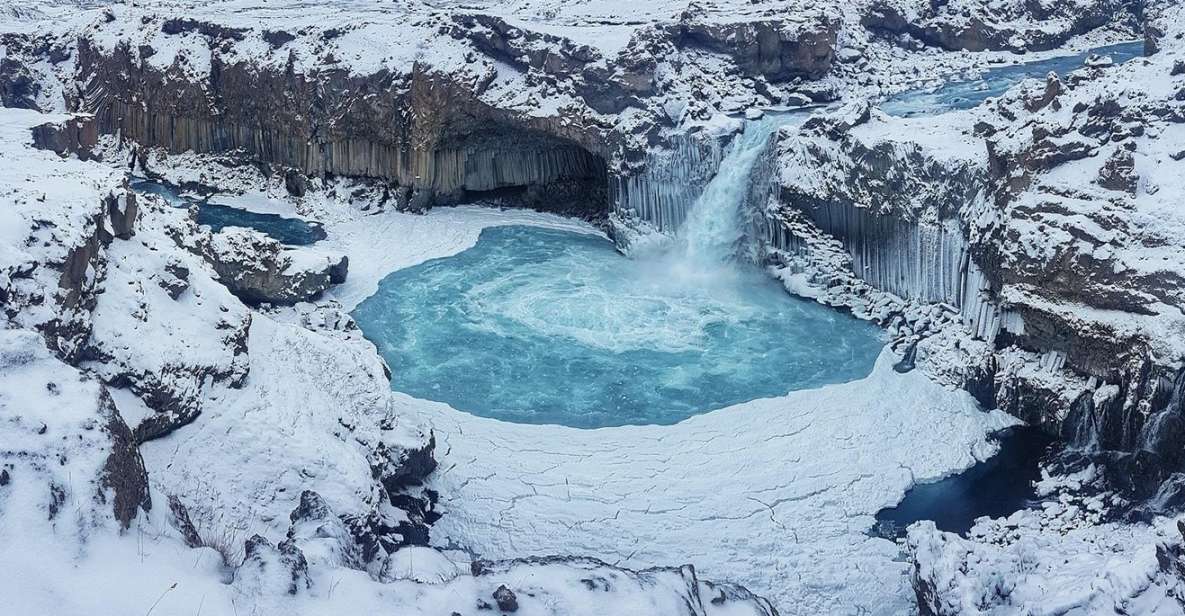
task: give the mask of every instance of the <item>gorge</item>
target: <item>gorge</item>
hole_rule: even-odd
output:
[[[1173,2],[912,0],[705,2],[332,2],[319,5],[245,0],[128,3],[43,0],[0,12],[0,308],[0,564],[17,573],[0,584],[15,613],[414,614],[1175,614],[1185,612],[1181,499],[1185,394],[1185,154],[1185,12]]]

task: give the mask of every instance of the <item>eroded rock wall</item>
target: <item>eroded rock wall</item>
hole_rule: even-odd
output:
[[[1178,70],[1180,49],[1164,47],[1157,55],[1116,67],[1102,60],[1062,78],[1031,82],[976,110],[917,120],[843,110],[782,140],[780,194],[766,214],[776,227],[765,235],[776,256],[818,249],[817,232],[838,238],[846,252],[837,262],[867,284],[909,300],[947,303],[960,313],[967,337],[961,343],[941,334],[917,341],[917,364],[972,391],[985,405],[1002,408],[1089,452],[1120,452],[1116,460],[1142,460],[1129,494],[1151,498],[1181,466],[1181,457],[1171,444],[1181,435],[1182,321],[1180,218],[1173,195],[1182,173],[1179,137],[1184,134],[1185,70]],[[838,278],[815,277],[818,284],[850,284]],[[1171,32],[1175,21],[1169,20],[1161,32]]]

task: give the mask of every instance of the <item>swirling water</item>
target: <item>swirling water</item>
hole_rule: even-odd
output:
[[[184,196],[173,186],[150,180],[141,179],[133,182],[131,186],[137,192],[159,196],[175,207],[188,207],[195,204],[198,208],[197,221],[200,225],[208,226],[215,232],[230,226],[253,228],[284,244],[295,246],[312,244],[326,237],[326,233],[320,224],[299,219],[281,216],[277,214],[262,213],[210,202],[206,200]]]
[[[771,134],[786,120],[774,118],[749,123],[733,141],[719,171],[689,209],[676,237],[659,251],[625,257],[603,236],[519,226],[486,229],[471,250],[392,273],[380,283],[378,292],[356,307],[354,318],[392,368],[392,388],[418,397],[441,401],[474,414],[525,423],[553,423],[585,428],[637,424],[672,424],[692,415],[746,401],[863,377],[869,373],[882,344],[877,328],[812,302],[794,298],[759,269],[732,258],[741,235],[739,209],[750,188],[752,171]]]
[[[812,302],[794,298],[760,271],[743,267],[681,268],[682,258],[633,260],[617,253],[609,240],[595,235],[520,226],[487,228],[473,249],[392,273],[380,283],[378,292],[357,306],[354,317],[392,369],[392,388],[419,397],[443,402],[473,414],[524,423],[552,423],[586,428],[633,424],[671,424],[690,416],[748,400],[867,376],[882,344],[876,327]]]

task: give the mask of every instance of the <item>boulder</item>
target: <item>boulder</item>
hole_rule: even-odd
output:
[[[210,243],[210,251],[207,257],[222,282],[235,295],[248,304],[260,304],[264,303],[288,305],[315,299],[331,286],[345,280],[349,263],[345,256],[329,254],[313,248],[286,249],[277,241],[255,230],[235,227],[228,227],[215,234]]]
[[[1125,148],[1117,148],[1101,167],[1096,181],[1101,186],[1110,190],[1120,191],[1132,194],[1136,193],[1139,178],[1135,171],[1135,162],[1133,154]]]

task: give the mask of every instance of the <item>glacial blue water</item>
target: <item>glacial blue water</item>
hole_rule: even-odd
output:
[[[872,534],[891,539],[902,537],[909,525],[920,520],[933,520],[939,530],[964,534],[972,527],[976,519],[983,516],[1003,517],[1033,505],[1037,497],[1034,482],[1040,479],[1039,462],[1048,451],[1053,440],[1034,427],[1017,427],[1000,434],[1000,451],[993,457],[963,472],[935,482],[918,485],[909,490],[898,505],[878,512]]]
[[[140,179],[132,182],[132,188],[138,192],[160,196],[174,206],[181,207],[198,206],[197,223],[208,226],[215,232],[230,226],[254,228],[284,244],[295,246],[312,244],[326,237],[326,232],[319,224],[296,218],[285,217],[275,214],[259,213],[184,196],[174,187],[156,181]]]
[[[560,424],[584,428],[633,424],[671,424],[696,414],[740,402],[867,376],[882,344],[876,327],[815,303],[794,298],[761,271],[736,264],[710,269],[683,267],[666,259],[631,259],[618,254],[610,241],[600,236],[521,226],[487,228],[473,249],[392,273],[381,282],[377,293],[360,304],[353,314],[366,337],[374,342],[392,370],[392,388],[421,398],[435,400],[477,415],[521,423]]]
[[[988,98],[998,96],[1024,79],[1044,77],[1052,71],[1062,76],[1081,67],[1090,55],[1110,56],[1116,64],[1124,62],[1143,55],[1143,41],[1116,44],[1094,48],[1078,54],[988,69],[975,79],[963,81],[951,81],[932,89],[907,91],[890,97],[880,105],[881,109],[891,115],[907,117],[937,115],[950,111],[975,107]]]

